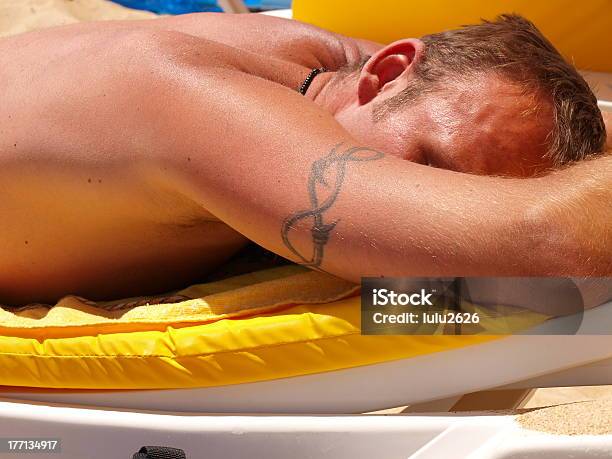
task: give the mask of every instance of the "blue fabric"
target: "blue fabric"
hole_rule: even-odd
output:
[[[115,2],[131,8],[146,10],[162,14],[180,14],[201,11],[221,11],[215,0],[114,0]]]
[[[162,14],[181,14],[193,12],[212,11],[221,11],[217,4],[216,0],[114,0],[115,2],[131,8],[147,10]],[[256,9],[267,9],[290,8],[291,0],[246,0],[245,3],[249,8]]]

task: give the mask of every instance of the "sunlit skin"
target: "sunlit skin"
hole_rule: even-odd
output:
[[[407,160],[450,170],[477,174],[522,177],[538,175],[552,168],[553,164],[547,154],[547,138],[552,128],[552,111],[549,103],[525,92],[520,86],[493,75],[482,75],[482,77],[461,83],[449,83],[444,92],[429,94],[403,111],[397,111],[377,122],[366,116],[358,119],[346,119],[350,116],[340,112],[337,116],[357,138]]]
[[[540,118],[521,115],[534,106],[532,97],[513,97],[517,88],[493,77],[458,88],[375,122],[372,115],[375,104],[402,90],[414,66],[418,40],[408,40],[400,48],[346,39],[306,25],[256,15],[241,17],[202,14],[138,23],[84,24],[32,33],[0,40],[0,80],[2,89],[0,151],[0,214],[5,222],[0,227],[0,302],[18,304],[36,301],[52,302],[69,293],[103,300],[164,291],[196,282],[251,240],[295,261],[279,236],[284,219],[308,206],[307,182],[312,165],[338,144],[383,150],[377,162],[349,165],[340,195],[325,219],[338,222],[326,248],[321,269],[354,282],[364,275],[402,275],[590,273],[610,274],[609,209],[600,203],[610,201],[611,164],[607,158],[535,179],[504,179],[452,172],[524,176],[548,166],[541,161],[548,117],[545,100],[538,103]],[[332,70],[317,77],[305,98],[295,91],[312,68],[323,66]],[[312,236],[308,226],[298,227],[291,236],[297,249],[307,252]],[[334,72],[367,56],[373,56],[357,75],[340,77]]]

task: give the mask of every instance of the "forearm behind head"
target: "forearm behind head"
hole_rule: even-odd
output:
[[[541,202],[535,206],[538,221],[548,236],[547,249],[550,253],[550,262],[559,274],[578,275],[598,275],[605,276],[612,275],[612,158],[609,154],[603,157],[576,164],[541,179],[543,190],[541,194]]]

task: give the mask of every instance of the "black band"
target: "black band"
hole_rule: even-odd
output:
[[[179,449],[167,447],[151,446],[146,446],[141,448],[139,452],[133,455],[133,459],[187,459],[184,451]]]
[[[312,70],[301,85],[298,90],[300,94],[305,95],[309,87],[316,76],[321,73],[327,72],[327,69],[323,67],[319,68],[317,68]]]

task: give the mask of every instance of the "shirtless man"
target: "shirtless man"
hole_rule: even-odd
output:
[[[229,257],[250,240],[292,260],[357,282],[363,275],[611,275],[612,157],[596,159],[548,174],[552,167],[598,154],[605,144],[605,130],[593,97],[583,80],[561,60],[531,25],[515,16],[450,34],[403,40],[386,46],[341,37],[307,25],[256,15],[235,16],[201,14],[143,22],[82,24],[25,34],[0,41],[0,184],[1,198],[0,303],[19,304],[34,301],[54,301],[69,292],[101,300],[162,291],[191,283]],[[314,78],[303,96],[297,90],[314,68],[328,69]],[[475,175],[535,176],[527,179]]]

